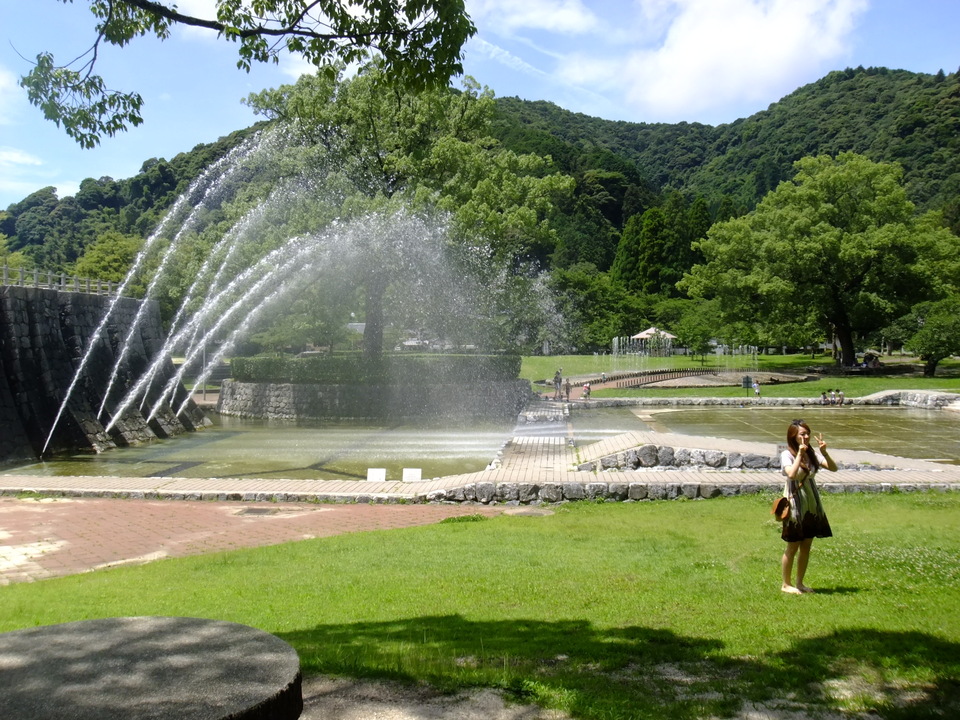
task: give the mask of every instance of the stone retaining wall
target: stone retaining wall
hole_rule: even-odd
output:
[[[447,417],[515,418],[524,407],[531,393],[529,381],[520,380],[505,382],[485,382],[468,385],[428,385],[419,387],[257,383],[243,383],[230,380],[222,384],[216,409],[220,414],[248,418],[297,420],[339,418],[345,419]]]
[[[694,499],[757,494],[763,492],[780,493],[783,488],[783,481],[767,477],[744,477],[734,481],[719,476],[715,482],[634,481],[630,480],[549,483],[504,483],[478,482],[455,488],[433,491],[418,497],[421,502],[464,502],[520,504],[549,504],[581,500],[618,502],[652,500]],[[928,490],[945,491],[960,491],[960,482],[923,483],[893,480],[886,483],[817,483],[821,492],[834,494],[853,493],[910,492]],[[354,497],[355,502],[377,502],[376,496],[371,494],[365,499]]]
[[[578,465],[577,470],[586,471],[622,470],[627,471],[636,470],[667,471],[680,469],[695,470],[780,470],[780,458],[776,455],[700,449],[645,444],[641,446]],[[875,470],[882,469],[872,465],[837,462],[838,470]]]
[[[507,483],[476,482],[453,488],[414,493],[380,493],[264,492],[181,491],[167,490],[144,491],[88,490],[33,490],[50,496],[71,497],[196,501],[373,503],[379,504],[404,502],[427,503],[502,504],[513,506],[555,504],[577,501],[608,502],[637,502],[659,500],[697,499],[779,493],[782,489],[782,480],[758,472],[753,478],[746,472],[738,476],[718,474],[716,482],[592,480],[587,482]],[[890,482],[839,483],[835,482],[817,483],[820,491],[827,494],[914,492],[960,492],[960,481],[923,482],[907,479],[897,479],[894,473]]]
[[[158,306],[152,301],[144,309],[137,331],[129,335],[142,302],[131,298],[119,298],[109,322],[98,335],[96,330],[114,298],[38,288],[5,286],[0,291],[0,462],[27,461],[38,458],[91,341],[95,347],[77,382],[50,441],[48,453],[86,449],[97,451],[176,434],[203,422],[202,413],[192,404],[188,412],[177,418],[168,406],[149,422],[136,408],[126,411],[108,434],[97,414],[125,339],[130,335],[130,350],[122,361],[107,404],[108,409],[130,389],[164,343]],[[161,388],[173,373],[172,363],[167,362],[156,379]],[[179,401],[187,396],[181,385],[176,396]]]
[[[710,406],[745,407],[821,407],[821,397],[759,397],[749,396],[740,398],[730,397],[681,397],[665,398],[661,397],[601,398],[571,403],[571,408],[622,407],[687,407]],[[915,390],[892,390],[875,393],[871,395],[858,398],[847,398],[844,404],[854,406],[895,406],[925,408],[942,408],[960,403],[960,394],[931,392]]]

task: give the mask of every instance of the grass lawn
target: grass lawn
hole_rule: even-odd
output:
[[[389,678],[453,689],[466,686],[500,686],[519,699],[565,709],[577,718],[712,718],[757,709],[792,711],[799,718],[830,710],[849,717],[868,710],[884,718],[939,718],[960,716],[960,494],[827,495],[825,502],[836,537],[815,542],[807,580],[819,593],[792,597],[779,592],[780,527],[769,518],[767,496],[619,504],[578,503],[562,506],[550,517],[508,516],[401,530],[360,533],[257,549],[171,560],[0,588],[0,630],[117,615],[188,615],[243,622],[277,634],[298,649],[305,672]]]
[[[771,397],[819,397],[821,392],[841,387],[847,398],[860,397],[884,390],[901,389],[960,393],[960,360],[946,360],[941,363],[934,378],[897,374],[886,376],[827,376],[806,382],[762,385],[761,395]],[[520,376],[531,381],[551,379],[557,368],[563,368],[563,377],[594,376],[619,370],[697,368],[702,367],[699,358],[679,356],[660,358],[614,358],[610,356],[575,355],[571,356],[524,356]],[[594,389],[592,397],[752,397],[753,393],[738,386],[722,387],[602,389]],[[830,359],[822,356],[813,361],[808,354],[795,355],[758,355],[755,371],[801,374],[811,365],[830,365]],[[708,355],[704,367],[717,369],[723,372],[730,370],[722,358]],[[895,356],[884,360],[894,365],[902,363],[920,363],[916,358]],[[755,370],[752,366],[735,372],[750,374]],[[752,358],[744,358],[744,363],[752,363]]]

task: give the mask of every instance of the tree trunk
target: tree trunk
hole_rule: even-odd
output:
[[[369,371],[376,372],[381,362],[383,354],[384,312],[383,303],[387,282],[385,277],[375,274],[367,283],[365,302],[365,324],[363,340],[363,360]]]
[[[841,364],[846,367],[854,366],[855,362],[855,348],[852,335],[852,331],[850,328],[836,327],[835,330],[837,339],[840,343],[841,357]]]
[[[936,369],[938,365],[939,359],[929,358],[925,361],[923,373],[924,377],[934,377]]]

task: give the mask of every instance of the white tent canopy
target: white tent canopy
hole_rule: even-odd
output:
[[[676,336],[668,332],[659,329],[652,325],[651,327],[635,335],[631,336],[631,339],[638,340],[647,340],[658,334],[662,337],[669,339],[676,339]]]

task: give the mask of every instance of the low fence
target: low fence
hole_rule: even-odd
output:
[[[0,270],[0,286],[32,287],[55,290],[62,292],[74,292],[101,295],[115,295],[120,286],[119,282],[77,277],[45,270],[18,268],[11,268],[4,264]]]
[[[709,375],[719,375],[716,369],[675,369],[673,370],[656,370],[642,371],[631,377],[619,380],[615,383],[617,388],[631,388],[664,381],[689,377]]]

